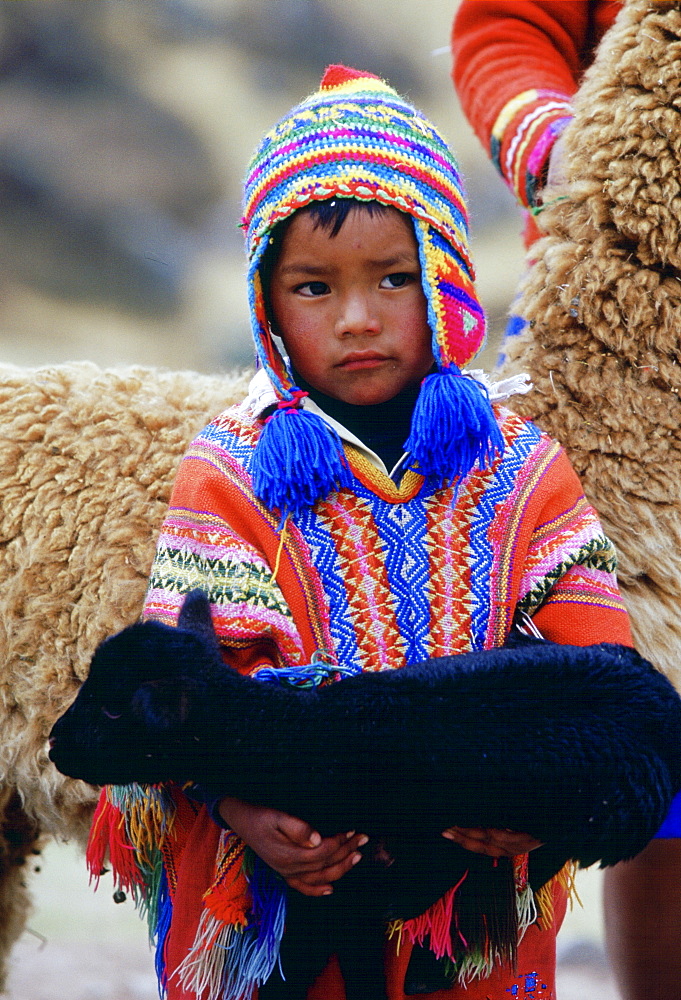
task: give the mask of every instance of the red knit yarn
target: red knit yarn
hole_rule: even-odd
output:
[[[374,74],[353,69],[340,64],[333,64],[328,66],[324,74],[320,86],[322,90],[329,90],[355,79],[381,79]]]
[[[139,867],[137,855],[127,836],[125,822],[125,815],[106,798],[106,790],[102,790],[91,828],[86,853],[86,863],[97,888],[107,854],[114,873],[114,883],[119,889],[123,889],[132,894],[144,890],[144,879]]]

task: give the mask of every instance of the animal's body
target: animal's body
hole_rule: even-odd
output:
[[[681,781],[681,764],[676,749],[681,717],[681,700],[667,680],[629,648],[620,646],[568,647],[519,636],[506,648],[445,658],[398,670],[361,674],[310,691],[241,676],[225,664],[211,624],[209,603],[200,591],[187,597],[177,629],[152,621],[134,625],[101,645],[75,702],[52,729],[50,758],[66,773],[96,783],[197,782],[227,794],[301,816],[326,835],[350,828],[366,831],[395,862],[385,869],[377,859],[352,871],[330,902],[294,898],[289,923],[299,928],[306,945],[288,942],[288,970],[327,958],[330,940],[344,940],[353,959],[347,962],[351,984],[357,981],[352,965],[362,950],[356,919],[348,922],[350,905],[364,915],[359,931],[376,937],[376,957],[385,920],[418,916],[469,870],[493,896],[499,886],[499,910],[503,909],[510,871],[453,846],[440,835],[450,825],[518,828],[534,835],[546,844],[530,857],[530,883],[537,889],[569,859],[613,864],[640,851],[659,826]],[[357,996],[369,981],[380,982],[381,965],[364,958]],[[314,937],[316,923],[327,927],[326,938]]]
[[[190,439],[217,411],[242,397],[249,379],[241,376],[209,377],[195,373],[165,372],[139,368],[107,372],[90,363],[35,369],[0,367],[0,592],[0,869],[0,989],[4,981],[6,957],[25,924],[29,903],[25,862],[50,836],[84,844],[97,798],[96,789],[60,775],[47,759],[46,742],[52,724],[72,700],[87,672],[93,650],[103,638],[137,619],[141,609],[157,533],[165,513],[176,468]]]
[[[574,119],[562,136],[566,184],[544,194],[544,207],[536,219],[546,236],[531,248],[531,264],[517,310],[529,323],[525,334],[509,341],[507,372],[528,371],[535,390],[510,405],[563,444],[589,498],[618,552],[618,579],[638,649],[681,687],[681,509],[678,484],[681,480],[681,276],[681,132],[677,126],[681,96],[681,5],[676,2],[628,0],[600,47],[574,100]]]
[[[676,753],[681,701],[666,680],[630,648],[606,644],[590,647],[561,646],[521,636],[503,649],[438,659],[396,670],[360,674],[308,691],[246,677],[226,666],[212,628],[208,602],[199,590],[188,597],[178,629],[151,621],[131,626],[99,647],[77,699],[52,729],[50,757],[61,771],[95,784],[197,782],[233,796],[281,809],[308,820],[326,834],[356,827],[372,835],[433,836],[451,825],[523,829],[583,864],[612,864],[638,852],[656,831],[667,811],[669,795],[681,786],[681,761]],[[569,795],[559,782],[572,779]],[[642,787],[647,789],[644,808],[640,808]]]

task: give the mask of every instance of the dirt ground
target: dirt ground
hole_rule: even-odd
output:
[[[155,1000],[158,996],[152,955],[147,945],[144,926],[136,915],[130,901],[117,905],[113,902],[110,878],[104,878],[97,893],[90,889],[82,857],[70,846],[52,845],[37,863],[40,870],[31,873],[35,907],[29,926],[13,952],[7,1000]],[[578,887],[584,906],[569,913],[559,939],[558,1000],[619,1000],[603,953],[600,914],[600,874],[595,871],[580,873]]]

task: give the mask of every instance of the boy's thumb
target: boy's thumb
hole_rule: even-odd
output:
[[[320,845],[322,841],[321,835],[316,831],[306,822],[298,818],[287,815],[281,824],[287,837],[292,841],[302,847],[316,847]]]

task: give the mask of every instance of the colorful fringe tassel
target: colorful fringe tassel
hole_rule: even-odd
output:
[[[195,993],[198,1000],[242,1000],[251,996],[256,988],[268,979],[278,962],[280,945],[284,930],[286,904],[284,883],[267,865],[247,851],[253,859],[253,870],[248,880],[250,895],[250,915],[244,925],[243,913],[233,922],[226,922],[224,909],[218,917],[215,905],[224,894],[218,882],[206,895],[206,908],[201,918],[194,943],[187,957],[173,973],[186,991]],[[242,864],[240,874],[245,870]]]
[[[276,968],[285,922],[286,900],[285,883],[229,830],[220,836],[214,883],[204,895],[204,908],[191,948],[179,967],[168,973],[165,949],[173,913],[172,842],[182,838],[174,827],[175,801],[170,788],[133,786],[110,786],[103,791],[94,817],[87,852],[87,862],[93,879],[98,883],[107,857],[112,867],[116,886],[130,893],[140,911],[147,917],[161,995],[165,997],[170,977],[199,1000],[245,1000]],[[467,882],[469,872],[425,913],[409,921],[393,921],[388,929],[389,936],[407,937],[413,944],[428,945],[438,959],[447,959],[453,979],[464,987],[474,979],[488,977],[496,964],[514,962],[515,948],[529,926],[538,921],[545,928],[553,921],[553,889],[556,882],[576,896],[574,885],[575,866],[569,864],[535,894],[527,882],[527,855],[517,857],[512,867],[499,865],[500,875],[514,892],[510,914],[503,911],[472,917],[461,894],[471,896]]]

